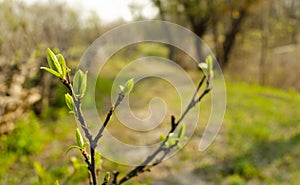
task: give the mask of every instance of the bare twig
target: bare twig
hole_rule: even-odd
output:
[[[132,178],[139,175],[141,173],[148,171],[150,171],[150,168],[155,166],[161,163],[166,156],[172,151],[172,149],[178,145],[178,141],[177,141],[172,145],[167,147],[166,144],[168,142],[170,134],[173,133],[180,124],[189,111],[197,104],[198,104],[205,95],[209,92],[210,92],[211,88],[209,87],[210,83],[207,79],[207,81],[205,90],[202,93],[198,98],[196,98],[198,94],[200,89],[204,82],[207,76],[203,76],[203,77],[199,83],[191,100],[189,104],[183,113],[177,121],[173,115],[171,117],[171,126],[170,130],[168,134],[164,140],[156,150],[143,161],[140,165],[136,167],[125,175],[123,178],[122,177],[118,183],[116,179],[117,177],[116,175],[113,184],[120,185]],[[162,152],[163,152],[163,155],[158,159],[154,162],[152,161],[158,156],[158,154]],[[149,163],[153,162],[152,164]]]

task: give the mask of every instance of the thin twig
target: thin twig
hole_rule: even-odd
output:
[[[115,171],[114,170],[113,175],[112,185],[116,185],[117,184],[117,180],[119,173],[119,171]]]
[[[114,105],[115,106],[111,106],[110,110],[107,115],[103,124],[93,141],[93,145],[96,149],[97,145],[97,144],[100,138],[102,137],[104,129],[105,129],[108,124],[109,121],[111,117],[115,110],[119,105],[124,98],[124,94],[122,93],[121,92],[118,96],[118,97]]]
[[[171,128],[168,134],[165,139],[155,151],[150,155],[138,166],[129,172],[117,183],[117,180],[115,180],[115,184],[120,185],[123,183],[136,176],[140,173],[142,173],[146,171],[150,171],[150,168],[159,164],[163,161],[163,160],[170,152],[174,147],[178,145],[178,141],[177,141],[172,145],[168,147],[165,147],[166,142],[169,140],[169,135],[175,131],[178,126],[182,121],[187,114],[196,104],[200,102],[203,97],[212,89],[209,88],[209,83],[207,83],[207,86],[203,93],[197,98],[198,93],[206,78],[206,76],[203,76],[203,77],[199,83],[191,100],[187,107],[183,113],[177,121],[175,121],[175,118],[172,114],[171,119]],[[156,157],[160,152],[164,152],[163,156],[155,161],[152,165],[147,168],[146,168]]]

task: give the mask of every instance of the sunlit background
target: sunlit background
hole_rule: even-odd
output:
[[[142,16],[149,18],[153,18],[157,15],[158,11],[153,5],[150,0],[55,0],[59,2],[64,2],[66,3],[77,11],[81,12],[84,16],[88,16],[93,10],[100,17],[104,24],[107,23],[120,20],[129,21],[133,21],[135,16],[132,7],[138,7],[140,12]],[[32,4],[38,2],[47,2],[47,0],[20,0],[27,3]]]
[[[74,184],[89,184],[85,163],[79,151],[71,151],[68,155],[64,154],[69,146],[76,145],[75,132],[77,125],[73,115],[68,114],[64,98],[67,91],[60,81],[44,71],[39,70],[41,66],[47,66],[46,49],[51,48],[54,52],[63,54],[73,76],[80,60],[87,48],[100,36],[121,25],[140,20],[162,20],[177,24],[193,32],[204,41],[213,52],[220,65],[225,77],[227,92],[227,100],[226,113],[220,133],[212,145],[204,152],[198,152],[199,141],[210,115],[210,96],[205,97],[201,103],[199,122],[192,138],[188,143],[176,156],[152,169],[150,173],[144,173],[130,180],[126,185],[197,185],[201,184],[242,185],[246,184],[297,185],[300,181],[300,85],[299,81],[300,67],[300,0],[102,0],[54,0],[0,0],[0,184],[6,185],[15,184],[21,185],[54,184],[57,180],[61,185]],[[101,76],[96,76],[96,97],[84,97],[84,102],[90,103],[95,100],[99,116],[103,120],[111,105],[111,90],[115,77],[125,66],[138,59],[149,56],[156,56],[175,62],[197,83],[202,74],[192,58],[178,48],[159,43],[148,42],[131,45],[122,49],[113,55],[102,69]],[[170,115],[177,117],[181,114],[179,97],[173,86],[158,79],[147,78],[137,84],[130,96],[131,111],[142,120],[150,114],[148,105],[153,97],[161,97],[167,104],[167,115],[160,126],[150,132],[139,132],[129,129],[118,121],[114,114],[107,128],[109,132],[126,143],[141,145],[159,141],[160,136],[170,129]],[[105,172],[119,170],[122,177],[133,167],[120,165],[102,158],[97,165],[100,169],[99,179],[103,179]],[[201,61],[205,56],[202,43],[183,40],[182,43],[187,43]],[[124,37],[136,36],[129,33],[119,33]],[[167,33],[170,41],[174,35]],[[150,28],[148,34],[156,33]]]

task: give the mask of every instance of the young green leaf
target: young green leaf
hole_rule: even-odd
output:
[[[76,96],[81,97],[83,97],[86,90],[87,84],[87,71],[84,73],[79,69],[76,73],[74,77],[73,86],[74,91]]]
[[[184,138],[185,132],[185,124],[181,124],[177,134],[177,138],[180,140]]]
[[[208,75],[210,76],[211,79],[213,76],[213,61],[211,56],[210,55],[206,57],[207,71],[208,69],[207,73],[208,71]]]
[[[75,145],[71,146],[67,149],[66,154],[67,155],[70,151],[76,149],[81,150],[83,149],[78,146],[73,146]]]
[[[167,137],[163,134],[160,135],[160,140],[161,142],[165,140],[166,138]]]
[[[122,93],[125,95],[129,95],[129,94],[132,90],[134,86],[134,79],[132,78],[126,82],[123,88]],[[122,89],[121,86],[120,88]]]
[[[61,75],[60,77],[64,77],[62,76],[63,72],[62,74],[62,69],[60,64],[58,60],[57,59],[56,55],[48,48],[47,51],[47,57],[48,63],[51,69],[52,69]]]
[[[52,52],[54,54],[48,47],[47,50],[47,61],[50,68],[56,71],[57,71],[57,69],[56,65],[55,65],[53,60],[52,59],[51,54],[52,56]]]
[[[104,182],[107,183],[109,182],[110,178],[110,172],[106,172],[104,179]]]
[[[54,184],[55,185],[60,185],[58,180],[56,180]]]
[[[62,71],[62,77],[65,78],[67,73],[67,70],[66,63],[63,56],[61,54],[57,54],[59,55],[56,55],[56,57],[61,67]]]
[[[66,94],[65,95],[65,100],[66,104],[70,111],[70,113],[75,113],[74,107],[75,109],[75,107],[72,96],[68,93]]]
[[[44,67],[40,67],[40,69],[43,69],[50,73],[59,78],[61,78],[61,75],[57,72],[50,68]]]
[[[213,60],[211,56],[209,55],[208,55],[205,60],[206,61],[198,64],[199,68],[201,68],[205,75],[207,76],[208,80],[211,80],[212,79],[214,74],[213,71]]]
[[[78,128],[76,130],[76,139],[78,147],[82,149],[84,148],[84,142],[80,132]]]

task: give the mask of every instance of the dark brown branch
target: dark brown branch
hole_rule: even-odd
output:
[[[114,111],[114,107],[112,106],[110,109],[109,113],[108,113],[104,122],[102,126],[96,136],[93,141],[93,147],[95,148],[97,147],[97,143],[98,141],[102,136],[103,132],[107,125]]]
[[[120,180],[119,183],[116,183],[119,185],[127,181],[133,177],[137,176],[138,174],[146,171],[145,168],[158,154],[162,151],[165,144],[168,140],[169,136],[169,133],[168,136],[166,138],[157,149],[152,154],[148,156],[144,162],[143,162],[138,166],[131,171]]]
[[[119,105],[124,98],[124,94],[122,93],[120,93],[115,103],[115,105],[110,108],[110,110],[107,115],[103,124],[93,141],[93,144],[92,144],[95,149],[97,146],[97,144],[100,138],[102,137],[104,129],[105,129],[112,115],[115,110]]]
[[[116,185],[117,184],[117,180],[119,173],[119,171],[115,171],[114,170],[113,175],[112,185]]]
[[[189,111],[191,109],[195,106],[198,102],[195,101],[195,99],[198,93],[206,78],[206,76],[204,75],[198,85],[191,100],[189,104],[185,110],[184,112],[179,119],[176,124],[180,124],[181,122]]]
[[[91,146],[90,145],[91,159],[91,164],[89,165],[89,169],[92,175],[92,177],[94,185],[97,185],[97,175],[95,165],[95,149]]]
[[[171,119],[171,132],[173,132],[176,128],[175,118],[172,114]]]

